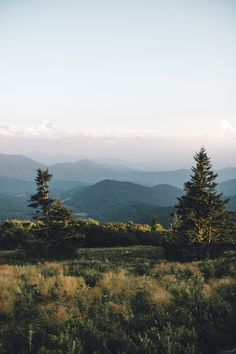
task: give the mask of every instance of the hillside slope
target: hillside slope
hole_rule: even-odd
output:
[[[235,196],[236,194],[236,178],[228,181],[223,182],[218,185],[218,191],[222,193],[227,196]]]
[[[36,173],[36,169],[40,168],[44,168],[46,167],[42,164],[33,160],[22,155],[14,155],[0,154],[0,176],[15,178],[20,179],[27,180],[29,181],[34,179]]]
[[[163,206],[171,206],[175,204],[176,198],[182,195],[183,191],[177,187],[166,185],[160,185],[153,187],[149,187],[129,182],[122,182],[111,180],[105,180],[93,185],[74,192],[71,196],[71,203],[81,206],[91,208],[91,206],[95,209],[104,207],[108,208],[114,205],[121,205],[137,201]]]
[[[90,217],[98,219],[104,222],[112,221],[128,221],[128,220],[148,222],[154,218],[155,216],[158,217],[157,213],[161,215],[161,209],[169,207],[173,207],[176,203],[176,198],[182,195],[183,191],[179,188],[167,185],[161,185],[153,187],[148,187],[128,182],[122,182],[111,180],[105,180],[92,186],[84,188],[80,190],[75,190],[74,193],[68,192],[64,194],[65,202],[68,206],[72,207],[76,212],[83,213],[87,213]],[[169,209],[167,213],[171,213]],[[167,219],[165,212],[165,219]]]

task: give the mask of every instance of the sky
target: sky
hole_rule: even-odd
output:
[[[236,136],[236,0],[230,0],[40,0],[0,0],[0,152],[31,154],[71,156],[75,158],[105,158],[133,162],[150,168],[165,169],[188,167],[192,160],[192,156],[202,145],[206,146],[218,167],[235,166]]]

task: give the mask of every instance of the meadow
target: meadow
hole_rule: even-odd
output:
[[[9,259],[13,253],[1,251],[0,280],[0,354],[37,353],[41,354],[110,353],[196,354],[205,353],[219,353],[236,347],[235,335],[236,331],[236,278],[236,254],[229,252],[217,259],[184,263],[166,261],[162,248],[150,246],[136,246],[132,247],[100,248],[79,249],[76,258],[64,261],[50,261],[31,263]]]

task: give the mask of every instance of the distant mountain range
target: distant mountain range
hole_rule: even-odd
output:
[[[56,164],[49,166],[49,169],[53,175],[53,180],[56,181],[61,181],[60,180],[73,182],[77,181],[89,184],[93,184],[106,179],[110,179],[120,181],[126,181],[150,186],[154,186],[160,184],[169,184],[177,187],[182,188],[184,183],[189,177],[191,172],[186,169],[181,169],[173,171],[141,171],[132,169],[122,165],[113,165],[95,162],[90,160],[82,160],[75,162],[68,162]],[[0,176],[29,181],[33,181],[37,168],[45,168],[46,166],[27,157],[19,155],[10,155],[0,154]],[[236,179],[236,168],[227,168],[217,171],[219,175],[218,182],[223,182],[232,179]]]
[[[54,165],[49,168],[53,175],[53,179],[50,185],[51,197],[59,197],[77,213],[87,213],[89,217],[95,218],[105,222],[112,221],[120,221],[151,222],[155,217],[166,226],[171,220],[170,214],[174,211],[173,207],[176,203],[176,198],[183,194],[182,186],[189,177],[190,171],[184,170],[157,172],[149,172],[133,170],[121,165],[112,165],[85,160],[81,160],[75,163],[62,163]],[[35,190],[34,176],[37,168],[45,168],[46,166],[20,155],[2,155],[0,157],[0,221],[9,218],[22,218],[29,217],[31,211],[27,207],[27,201],[29,197]],[[228,206],[230,210],[236,211],[236,168],[229,168],[219,171],[218,181],[224,180],[218,184],[218,191],[231,198]]]
[[[0,176],[0,193],[17,194],[31,194],[35,192],[35,187],[36,189],[35,183],[36,182],[32,181],[23,180],[15,178]],[[56,195],[58,192],[60,196],[62,192],[75,188],[81,188],[87,186],[87,184],[83,182],[77,181],[56,180],[52,180],[50,184],[50,190],[53,195]]]

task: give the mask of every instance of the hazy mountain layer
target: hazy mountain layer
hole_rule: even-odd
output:
[[[89,160],[82,160],[72,163],[70,162],[55,164],[49,167],[49,169],[53,175],[54,181],[58,180],[58,181],[62,180],[74,182],[77,181],[83,182],[89,184],[93,184],[101,181],[105,179],[113,179],[119,181],[126,181],[150,186],[154,186],[160,184],[168,184],[182,188],[184,183],[190,177],[190,171],[185,169],[181,169],[173,171],[142,171],[131,169],[125,166],[119,165],[112,165],[96,162]],[[19,155],[8,155],[0,154],[0,176],[30,181],[33,181],[37,168],[45,168],[44,165],[26,157]],[[218,181],[220,182],[232,179],[236,179],[236,168],[226,168],[217,172],[219,175]],[[31,187],[28,184],[27,189]]]
[[[36,188],[35,182],[33,181],[29,181],[8,177],[6,177],[0,176],[0,193],[17,194],[31,194],[35,192]],[[87,184],[83,182],[77,181],[54,180],[52,180],[50,184],[50,190],[53,195],[57,194],[58,193],[60,195],[65,191],[71,190],[73,188],[81,188],[87,186]]]
[[[20,155],[12,155],[0,154],[0,176],[2,176],[20,179],[32,181],[34,178],[36,174],[36,169],[38,168],[42,168],[46,167],[42,164],[24,156]]]
[[[223,193],[224,195],[231,196],[235,196],[236,194],[236,178],[225,182],[220,183],[217,188],[219,192]]]

